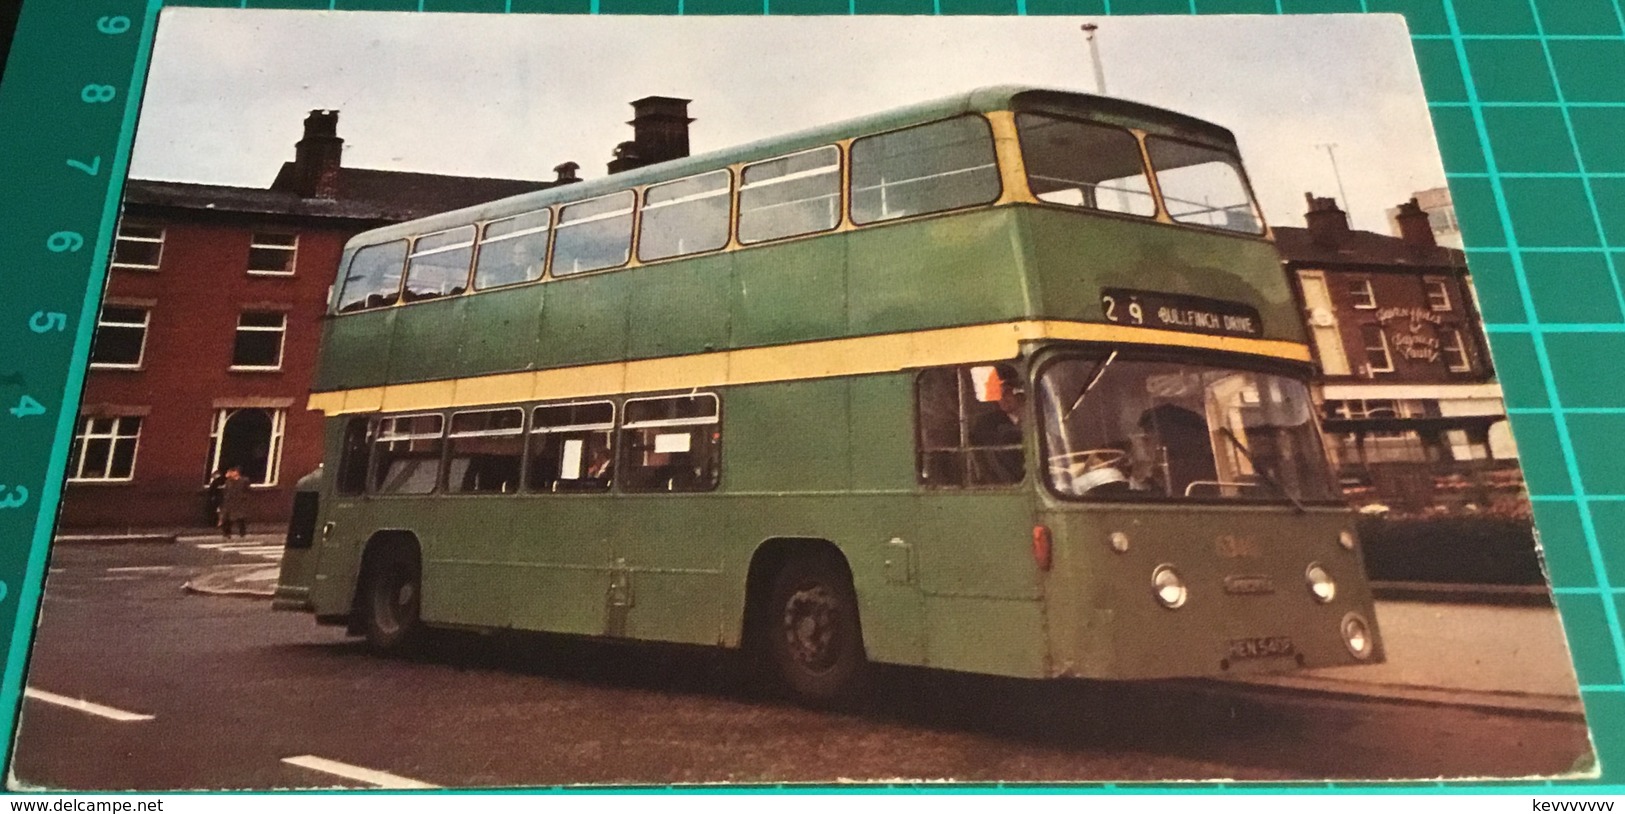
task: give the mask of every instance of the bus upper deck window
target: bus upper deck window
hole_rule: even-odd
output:
[[[646,190],[638,248],[639,260],[650,261],[721,249],[727,242],[729,229],[731,178],[728,171],[722,170],[695,177],[652,186]]]
[[[392,305],[398,298],[407,246],[406,241],[398,240],[387,243],[362,247],[354,253],[346,267],[337,312],[345,312]]]
[[[739,197],[739,238],[744,244],[833,229],[840,221],[840,156],[838,147],[829,146],[744,166]]]
[[[551,215],[549,210],[544,209],[512,217],[492,221],[486,225],[479,246],[475,274],[475,289],[485,289],[540,279],[543,273]]]
[[[634,193],[629,190],[563,207],[560,214],[553,253],[552,272],[555,277],[622,266],[629,260],[631,248]]]
[[[523,431],[523,410],[519,408],[457,412],[453,415],[448,440],[447,490],[452,493],[510,493],[518,491],[524,442]]]
[[[1147,138],[1147,148],[1169,216],[1176,221],[1250,234],[1262,234],[1263,226],[1236,157],[1223,150],[1152,136]]]
[[[403,297],[404,301],[409,302],[459,294],[466,290],[475,231],[471,225],[425,235],[419,237],[408,260],[407,277]]]
[[[990,203],[998,197],[1001,185],[995,161],[991,131],[985,120],[974,116],[962,117],[860,139],[852,143],[852,221],[863,224]]]
[[[1029,186],[1034,196],[1044,202],[1146,217],[1155,216],[1156,208],[1135,135],[1122,128],[1031,113],[1019,113],[1016,120]]]

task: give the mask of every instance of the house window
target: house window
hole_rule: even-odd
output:
[[[91,357],[91,366],[97,368],[128,369],[140,369],[144,353],[144,343],[150,316],[147,308],[109,305],[102,308],[97,325]]]
[[[252,237],[249,254],[248,273],[254,275],[281,275],[285,276],[294,274],[298,240],[298,235],[266,232],[255,232]]]
[[[142,418],[138,416],[88,417],[81,418],[72,446],[68,468],[68,481],[73,482],[111,482],[132,480]]]
[[[1381,326],[1370,325],[1362,327],[1362,332],[1368,369],[1371,374],[1393,372],[1394,368],[1389,346],[1386,336]]]
[[[142,270],[155,270],[159,269],[164,237],[163,227],[144,226],[119,223],[111,267],[115,269]]]
[[[1446,362],[1449,372],[1469,372],[1472,368],[1462,335],[1457,328],[1444,327],[1439,329],[1441,344],[1441,353]]]
[[[1433,311],[1450,311],[1452,307],[1447,282],[1439,279],[1426,279],[1424,283],[1424,289],[1429,309]]]
[[[1375,309],[1377,306],[1371,281],[1365,278],[1349,281],[1349,291],[1353,307],[1357,309]]]
[[[237,468],[251,486],[272,486],[277,483],[284,435],[286,414],[283,409],[255,408],[228,408],[216,410],[210,434],[210,452],[206,475]]]
[[[240,315],[235,338],[231,368],[235,370],[280,370],[286,326],[286,315],[279,312],[245,312]]]

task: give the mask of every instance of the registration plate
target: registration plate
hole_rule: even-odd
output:
[[[1231,659],[1242,659],[1290,656],[1296,652],[1292,640],[1285,636],[1273,636],[1232,639],[1229,642],[1229,655]]]

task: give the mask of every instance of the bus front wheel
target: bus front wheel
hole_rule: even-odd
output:
[[[763,618],[766,649],[778,678],[794,696],[813,703],[828,704],[852,700],[860,687],[866,663],[855,592],[848,574],[827,556],[792,557],[777,574],[768,608]]]
[[[421,568],[417,556],[398,548],[384,550],[367,564],[359,603],[362,616],[362,628],[369,646],[376,652],[390,654],[405,652],[420,641],[423,631],[420,615],[421,589]]]

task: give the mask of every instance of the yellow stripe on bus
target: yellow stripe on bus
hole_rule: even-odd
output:
[[[1182,333],[1139,327],[1051,320],[1034,320],[829,340],[710,353],[314,393],[309,398],[309,408],[329,415],[438,409],[531,401],[540,401],[892,372],[905,369],[1009,359],[1018,355],[1020,342],[1046,339],[1136,344],[1224,351],[1303,362],[1311,361],[1307,345],[1284,341]]]

